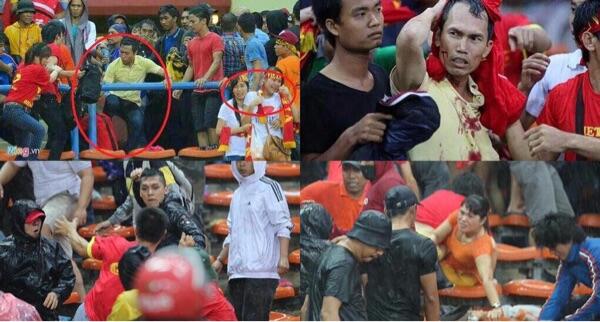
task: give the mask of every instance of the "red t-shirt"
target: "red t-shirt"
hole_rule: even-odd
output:
[[[51,20],[55,18],[56,14],[63,12],[63,9],[61,5],[59,0],[33,0],[32,2],[34,6],[36,11],[34,15],[34,22],[41,25],[45,25]],[[13,0],[6,0],[3,11],[3,20],[4,26],[8,26],[12,24],[17,21],[16,15],[12,14],[5,14],[11,12],[13,5],[16,6],[17,1]]]
[[[459,194],[454,193],[453,191],[443,189],[435,192],[421,201],[416,210],[416,221],[423,224],[436,228],[453,212],[459,209],[465,197]]]
[[[508,31],[512,28],[520,26],[526,26],[531,24],[527,16],[520,14],[508,14],[502,16],[502,19],[494,25],[494,32],[497,38],[497,41],[502,45],[504,54],[504,74],[510,81],[513,85],[518,86],[521,77],[522,63],[525,58],[522,50],[517,50],[513,52],[510,51]]]
[[[119,278],[118,269],[118,263],[124,253],[130,248],[137,245],[137,242],[129,241],[120,236],[98,237],[92,238],[88,246],[88,257],[98,259],[103,261],[99,276],[91,290],[86,296],[84,302],[86,314],[92,320],[106,320],[117,298],[124,290]]]
[[[219,288],[218,284],[215,280],[208,285],[208,292],[210,293],[210,297],[207,301],[203,303],[203,308],[201,312],[201,316],[205,319],[211,321],[237,321],[234,308],[224,295],[222,290]]]
[[[585,109],[583,135],[591,137],[600,138],[600,94],[595,92],[590,81],[589,75],[588,71],[572,78],[568,81],[557,86],[551,91],[547,99],[543,110],[537,120],[538,124],[546,124],[566,132],[575,133],[576,103],[578,92],[578,87],[580,83],[583,91],[583,100]],[[570,161],[576,160],[576,154],[572,152],[565,152],[565,160]]]
[[[17,72],[13,80],[12,85],[6,98],[4,103],[13,102],[18,103],[28,108],[32,108],[35,100],[37,100],[42,92],[42,88],[48,85],[50,79],[47,71],[42,65],[36,64],[32,64],[26,65],[20,64],[17,69]]]
[[[361,213],[367,210],[376,210],[382,212],[384,211],[385,197],[386,193],[392,188],[399,185],[406,185],[404,180],[396,168],[393,163],[389,162],[392,166],[387,169],[384,174],[380,176],[378,180],[371,186],[367,193],[366,205],[362,209]],[[379,164],[384,163],[380,162]]]
[[[204,76],[209,69],[213,62],[213,54],[216,52],[224,52],[224,43],[222,38],[217,33],[209,32],[203,37],[196,36],[188,43],[188,55],[190,63],[193,67],[194,71],[194,79],[198,79]],[[223,64],[222,61],[217,70],[209,80],[210,81],[219,81],[224,78]],[[198,90],[197,88],[196,92],[207,92],[207,90]]]

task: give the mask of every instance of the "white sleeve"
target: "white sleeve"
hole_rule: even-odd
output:
[[[229,111],[234,112],[230,110],[230,108],[224,103],[223,103],[220,108],[218,114],[218,118],[224,120],[227,124],[227,122],[229,119]]]
[[[96,27],[93,21],[88,21],[89,33],[85,44],[85,48],[86,50],[90,49],[95,42],[96,40],[97,35],[96,31]]]
[[[533,86],[532,90],[531,90],[527,99],[526,108],[527,113],[537,118],[540,115],[545,103],[547,97],[549,93],[548,84],[548,80],[545,76]]]
[[[231,240],[230,235],[231,237],[231,212],[232,207],[230,207],[228,212],[227,219],[227,225],[229,232],[225,239],[224,238],[223,247],[230,244]]]
[[[289,209],[284,192],[279,183],[272,180],[270,186],[265,191],[264,199],[268,218],[271,225],[275,226],[276,236],[279,237],[290,238],[292,224]]]
[[[251,91],[253,92],[248,92],[244,100],[244,103],[242,103],[246,106],[250,104],[257,96],[257,92]]]
[[[27,165],[27,161],[11,161],[15,166],[16,164],[16,166],[21,168],[26,166]]]

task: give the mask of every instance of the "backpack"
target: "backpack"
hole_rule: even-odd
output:
[[[86,64],[84,68],[85,74],[79,81],[79,83],[76,94],[79,99],[84,103],[88,104],[92,104],[97,102],[101,94],[102,72],[100,68],[94,64]]]
[[[101,113],[97,113],[96,116],[97,140],[97,146],[104,149],[113,150],[118,150],[118,143],[114,128],[112,122],[111,118],[107,114]],[[81,121],[81,125],[86,133],[88,131],[89,121],[89,116],[86,115]]]

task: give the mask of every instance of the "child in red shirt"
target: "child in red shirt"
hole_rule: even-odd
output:
[[[61,69],[57,66],[53,68],[52,73],[49,75],[45,67],[47,60],[51,53],[50,48],[46,45],[42,43],[36,43],[26,52],[24,63],[19,65],[11,87],[5,100],[5,104],[3,110],[3,117],[12,128],[17,146],[23,149],[22,155],[16,157],[22,159],[36,160],[45,134],[45,129],[35,118],[31,116],[31,111],[34,101],[38,99],[43,88],[56,79]]]

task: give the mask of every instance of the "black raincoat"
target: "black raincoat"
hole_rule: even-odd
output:
[[[301,220],[302,233],[300,237],[300,243],[302,252],[301,257],[301,282],[300,291],[302,296],[307,291],[311,282],[314,271],[319,263],[318,259],[331,244],[328,239],[332,231],[333,225],[331,217],[324,207],[317,203],[311,203],[302,206],[300,214]]]
[[[19,200],[14,205],[11,211],[13,222],[13,234],[0,243],[0,290],[11,294],[36,307],[43,320],[58,320],[58,310],[50,310],[42,305],[49,293],[54,291],[58,296],[59,307],[71,294],[75,281],[75,277],[70,259],[66,255],[56,242],[42,237],[34,239],[25,234],[24,227],[26,215],[33,210],[38,208],[33,200]]]
[[[405,93],[383,100],[377,104],[377,112],[389,114],[395,116],[392,120],[388,122],[382,143],[372,143],[363,145],[357,148],[351,155],[349,159],[356,160],[408,160],[407,152],[415,146],[429,139],[436,132],[440,125],[440,116],[439,111],[435,102],[428,94],[421,92],[405,92]]]

